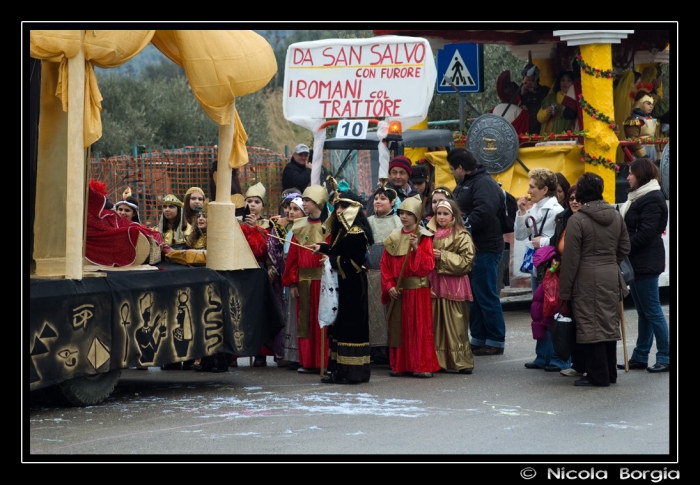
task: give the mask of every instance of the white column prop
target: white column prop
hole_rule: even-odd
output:
[[[79,53],[68,60],[68,94],[67,133],[67,172],[68,176],[66,182],[66,245],[65,274],[67,279],[81,280],[83,275],[83,238],[85,230],[84,218],[86,203],[86,187],[85,180],[86,166],[84,142],[84,108],[85,86],[85,58],[82,40],[85,31],[81,31],[81,43]]]
[[[258,268],[255,258],[235,217],[235,207],[230,198],[232,170],[228,164],[235,133],[235,127],[232,106],[231,124],[219,126],[219,136],[218,159],[216,176],[217,200],[209,203],[207,214],[207,250],[206,267],[215,270],[234,270],[252,268]]]
[[[309,123],[309,128],[312,132],[314,136],[314,146],[312,163],[311,182],[312,185],[321,185],[321,171],[323,160],[323,152],[322,148],[326,138],[326,129],[319,129],[322,124],[323,124],[324,120],[317,120]],[[298,187],[303,193],[304,188]]]

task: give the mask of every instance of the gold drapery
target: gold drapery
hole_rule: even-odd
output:
[[[245,144],[247,136],[234,106],[235,97],[253,93],[263,88],[277,71],[276,61],[271,46],[264,38],[252,31],[218,30],[214,31],[144,30],[86,30],[83,42],[86,74],[85,86],[84,119],[85,148],[99,139],[102,133],[101,114],[101,96],[93,67],[112,68],[120,66],[135,56],[151,42],[167,57],[184,68],[193,94],[206,113],[219,125],[235,124],[235,135],[229,162],[230,167],[235,168],[246,164],[248,160]],[[30,35],[30,55],[35,58],[60,63],[56,94],[61,99],[64,112],[69,108],[67,59],[76,56],[80,50],[80,30],[31,30]]]

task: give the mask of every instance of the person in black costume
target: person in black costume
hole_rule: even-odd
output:
[[[374,242],[371,228],[367,219],[363,212],[363,205],[348,193],[338,194],[334,202],[335,209],[326,222],[331,232],[330,244],[322,243],[312,245],[313,251],[327,255],[332,267],[338,272],[338,286],[339,303],[336,322],[328,327],[330,347],[329,367],[330,375],[321,379],[323,383],[350,384],[370,381],[370,351],[369,336],[368,287],[365,263],[369,248]]]

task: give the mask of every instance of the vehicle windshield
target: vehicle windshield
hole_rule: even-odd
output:
[[[348,185],[351,191],[363,198],[366,201],[371,195],[378,182],[378,150],[359,150],[355,149],[345,150],[333,150],[326,150],[326,157],[324,157],[324,168],[329,171],[324,175],[332,175],[338,183],[345,181]]]

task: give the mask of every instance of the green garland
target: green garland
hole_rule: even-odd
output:
[[[613,79],[617,75],[611,70],[602,70],[598,68],[594,68],[583,61],[582,55],[578,54],[574,59],[580,67],[581,71],[585,72],[590,75],[594,76],[597,78],[601,78]]]
[[[580,152],[581,154],[581,162],[588,163],[594,165],[602,165],[608,168],[617,172],[621,168],[616,163],[607,158],[601,157],[593,157],[585,151],[586,150],[582,147]]]
[[[593,119],[601,121],[607,123],[609,128],[617,134],[619,133],[619,127],[615,121],[596,109],[591,105],[584,99],[582,94],[578,95],[580,107]]]
[[[570,130],[565,131],[560,134],[550,133],[547,135],[531,134],[527,133],[519,135],[519,139],[524,142],[525,141],[555,140],[560,139],[566,139],[583,138],[586,136],[586,132],[584,131],[577,132],[575,133]]]

